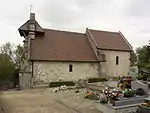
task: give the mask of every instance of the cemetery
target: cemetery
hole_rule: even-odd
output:
[[[133,113],[137,111],[139,105],[143,105],[142,104],[148,96],[148,85],[141,82],[137,80],[131,76],[127,76],[125,77],[121,77],[117,84],[115,85],[118,87],[107,86],[108,87],[102,86],[92,87],[92,85],[88,86],[91,88],[87,89],[87,90],[86,94],[85,99],[89,99],[94,100],[98,103],[103,104],[108,107],[114,110],[114,112],[121,113],[126,113],[131,112]],[[150,106],[150,101],[148,105],[148,109]],[[137,112],[140,113],[144,113],[142,112]]]
[[[145,101],[145,100],[148,96],[149,89],[147,84],[144,83],[131,76],[127,76],[123,77],[120,77],[119,80],[114,82],[112,79],[112,81],[110,80],[108,81],[103,79],[102,77],[102,81],[100,81],[95,78],[89,81],[90,80],[80,80],[73,84],[75,85],[73,89],[73,90],[75,93],[79,93],[84,92],[84,97],[81,98],[84,98],[86,100],[90,100],[95,102],[96,104],[97,102],[97,108],[105,113],[109,112],[107,110],[109,109],[113,113],[136,113],[138,109],[139,111],[139,105],[141,109],[141,107]],[[68,90],[68,86],[64,85],[62,85],[62,86],[54,88],[53,92],[65,91]],[[101,105],[107,107],[105,108],[109,108],[106,110],[103,110],[101,109]],[[150,102],[149,105],[145,107],[150,107]],[[139,112],[137,113],[141,113],[143,112]]]
[[[38,113],[43,113],[43,111],[55,110],[55,111],[59,112],[64,110],[64,113],[66,112],[75,113],[107,113],[149,113],[150,109],[150,101],[148,98],[148,84],[146,84],[130,76],[125,76],[127,77],[120,77],[119,80],[109,80],[102,78],[92,78],[89,80],[81,80],[74,82],[70,81],[66,82],[64,81],[52,82],[49,87],[45,87],[43,86],[41,87],[28,90],[10,91],[2,92],[1,95],[1,103],[3,110],[8,109],[14,107],[14,112],[16,113],[20,113],[16,111],[20,110],[28,112],[33,111],[37,112],[37,110],[42,110],[42,111]],[[32,100],[32,103],[27,103],[29,102],[25,100]],[[9,111],[6,113],[11,113],[13,112]],[[35,107],[30,107],[30,105],[34,106]],[[20,101],[22,102],[20,107]],[[31,109],[26,109],[26,108],[30,108]],[[63,108],[61,109],[58,108]]]

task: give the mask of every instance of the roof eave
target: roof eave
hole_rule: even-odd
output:
[[[123,51],[130,52],[134,50],[126,49],[110,49],[98,47],[96,48],[102,50],[115,51]]]
[[[100,62],[101,61],[95,60],[55,60],[51,59],[47,60],[35,59],[30,58],[29,60],[35,62],[33,61],[43,62],[41,61],[46,62],[78,62],[89,63],[93,63],[91,62],[96,63]]]

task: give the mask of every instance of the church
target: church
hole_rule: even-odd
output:
[[[26,58],[22,63],[19,79],[21,87],[31,87],[42,84],[48,84],[51,82],[60,80],[65,81],[75,81],[81,79],[86,79],[94,77],[103,76],[126,76],[134,64],[135,62],[135,54],[132,47],[124,36],[121,32],[114,32],[97,30],[86,28],[85,33],[81,33],[66,31],[52,29],[44,28],[43,29],[40,25],[35,19],[35,13],[30,13],[30,19],[25,23],[18,29],[20,34],[24,39],[24,50]]]

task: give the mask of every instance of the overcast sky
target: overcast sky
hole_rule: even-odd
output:
[[[85,32],[85,28],[97,29],[100,30],[115,31],[115,32],[120,30],[131,44],[135,48],[143,45],[148,44],[148,40],[150,40],[150,0],[3,0],[0,4],[0,34],[1,32],[0,41],[0,45],[8,41],[17,44],[22,43],[23,37],[19,37],[18,29],[21,25],[29,19],[30,5],[31,3],[33,7],[32,12],[36,13],[36,19],[43,28],[51,28],[65,30],[83,32]]]

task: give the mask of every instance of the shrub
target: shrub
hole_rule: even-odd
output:
[[[100,82],[109,81],[104,77],[96,77],[92,78],[89,78],[88,81],[90,83],[96,82]]]
[[[131,89],[125,89],[124,92],[124,97],[133,97],[135,95],[135,91]]]
[[[70,86],[75,86],[75,83],[72,81],[60,81],[56,82],[50,82],[49,86],[52,87],[59,87],[63,85]]]
[[[148,79],[148,75],[139,75],[138,74],[137,79],[140,80],[146,81]]]

